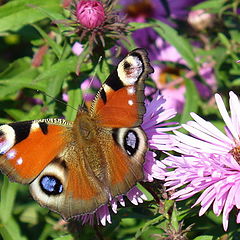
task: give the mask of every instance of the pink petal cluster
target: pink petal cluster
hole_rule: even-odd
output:
[[[172,194],[172,199],[176,199],[181,200],[186,199],[203,190],[203,192],[194,205],[200,204],[201,208],[199,214],[201,216],[212,206],[214,213],[218,216],[223,213],[223,226],[226,231],[228,227],[229,215],[232,209],[236,208],[238,211],[236,222],[240,224],[240,145],[240,102],[237,96],[233,92],[229,92],[230,98],[229,102],[230,108],[230,116],[219,93],[215,95],[216,102],[221,115],[225,123],[225,134],[208,121],[206,121],[194,113],[190,113],[194,121],[190,121],[186,124],[183,124],[183,128],[187,130],[190,134],[190,136],[174,130],[175,135],[173,138],[175,147],[174,150],[182,154],[181,156],[169,156],[163,162],[168,168],[175,169],[166,173],[165,185],[168,187],[168,190],[179,190]]]
[[[99,1],[94,0],[90,1],[88,1],[82,0],[78,2],[76,6],[76,13],[77,21],[83,26],[89,29],[93,29],[98,27],[103,24],[103,23],[105,19],[105,14],[103,4]]]
[[[195,29],[200,31],[204,30],[209,27],[213,27],[214,25],[214,20],[215,16],[214,15],[209,13],[202,9],[197,9],[199,10],[192,11],[189,13],[188,18],[187,20],[190,25]]]
[[[155,96],[151,102],[146,101],[146,112],[143,119],[142,127],[146,134],[148,139],[148,143],[149,149],[166,150],[172,150],[171,139],[170,134],[166,132],[177,129],[175,122],[164,122],[172,118],[176,115],[176,111],[174,109],[170,109],[166,108],[167,104],[165,99],[157,92]],[[88,223],[93,223],[96,217],[97,223],[103,224],[101,225],[106,225],[107,222],[111,224],[111,218],[109,208],[111,208],[114,213],[117,213],[119,203],[123,207],[125,206],[125,202],[123,196],[119,196],[109,200],[109,204],[106,204],[98,208],[95,213],[87,214],[80,216],[80,218],[83,224]],[[144,173],[145,177],[145,181],[151,182],[155,179],[159,179],[163,180],[165,177],[165,166],[159,161],[155,159],[156,154],[152,151],[148,150],[145,156],[145,162],[143,168]],[[128,199],[135,205],[138,205],[148,198],[141,192],[137,186],[134,186],[129,192],[125,194]]]
[[[72,47],[72,51],[76,56],[80,56],[83,51],[84,50],[83,45],[78,42],[75,42]]]

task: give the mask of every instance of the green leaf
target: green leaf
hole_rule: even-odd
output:
[[[223,45],[228,49],[232,48],[231,47],[231,44],[228,39],[224,34],[220,33],[218,33],[218,36]]]
[[[194,240],[211,240],[216,239],[216,237],[208,235],[201,235],[203,236],[199,236],[193,239]]]
[[[140,191],[142,191],[147,198],[146,202],[147,201],[151,201],[155,199],[154,198],[150,192],[139,183],[138,182],[137,186]]]
[[[19,109],[15,109],[8,108],[4,109],[3,109],[9,116],[17,121],[24,120],[24,118],[26,114],[25,112]]]
[[[193,81],[189,79],[185,79],[186,90],[185,99],[186,102],[185,103],[184,109],[181,118],[180,123],[185,123],[189,120],[191,119],[190,113],[193,112],[197,112],[198,107],[200,102],[200,99],[198,91]]]
[[[42,82],[40,83],[35,82],[34,80],[37,76],[39,74],[38,69],[35,68],[31,66],[31,59],[27,57],[25,57],[16,60],[7,67],[6,70],[1,73],[0,74],[0,98],[3,98],[9,94],[16,94],[16,91],[22,88],[29,88],[39,90],[45,90],[47,85]]]
[[[11,184],[6,176],[4,176],[4,180],[3,185],[1,191],[1,200],[0,204],[1,220],[3,223],[6,223],[9,219],[11,215],[14,203],[17,190],[17,184],[11,182]]]
[[[158,223],[164,220],[166,218],[162,215],[161,215],[157,217],[151,220],[150,220],[143,225],[143,227],[142,227],[136,232],[135,237],[137,239],[139,239],[139,237],[153,225]]]
[[[169,209],[173,207],[175,201],[173,200],[165,200],[164,203],[164,212],[167,217]]]
[[[231,84],[231,85],[236,87],[240,86],[240,78],[236,78],[238,79],[234,79],[232,83]]]
[[[53,239],[55,240],[73,240],[73,237],[70,235],[65,235],[67,236],[63,236],[56,238]]]
[[[130,22],[129,25],[131,27],[131,31],[136,31],[136,30],[145,28],[149,27],[153,27],[155,25],[151,23],[144,23],[134,22]]]
[[[9,123],[9,119],[1,118],[0,117],[0,122],[1,124],[8,123]]]
[[[225,0],[208,0],[210,1],[206,1],[199,4],[193,7],[192,6],[192,10],[205,9],[214,9],[216,10],[221,8],[225,2]]]
[[[72,80],[69,84],[68,96],[69,98],[67,107],[65,115],[67,120],[74,121],[75,117],[76,119],[77,110],[80,105],[82,101],[82,96],[80,88],[80,85],[78,81]]]
[[[7,223],[1,224],[0,225],[0,233],[2,236],[4,240],[27,240],[27,238],[21,235],[20,230],[20,228],[16,221],[12,218],[10,218]],[[2,215],[2,212],[1,213]]]
[[[64,79],[72,72],[74,72],[76,66],[77,60],[78,59],[74,56],[64,60],[60,61],[50,66],[36,78],[34,82],[37,83],[44,81],[47,81],[47,90],[45,87],[44,92],[45,92],[51,96],[54,97],[59,93],[63,83]]]
[[[20,216],[20,221],[25,223],[29,223],[29,225],[34,226],[32,225],[37,225],[39,220],[38,217],[39,217],[36,210],[35,206],[29,206],[25,207],[23,212]]]
[[[27,24],[33,23],[42,19],[46,18],[46,15],[42,13],[36,8],[32,7],[35,5],[40,7],[44,9],[47,9],[52,12],[57,12],[61,10],[60,0],[43,1],[41,0],[17,0],[13,1],[10,1],[0,7],[0,32],[12,31],[16,31],[20,29],[22,27]]]
[[[171,216],[171,224],[174,228],[177,232],[179,228],[178,217],[178,213],[176,207],[173,207],[173,210]]]
[[[162,22],[157,20],[156,20],[151,21],[155,24],[154,30],[168,42],[176,48],[181,55],[183,59],[187,62],[188,66],[196,72],[198,71],[198,65],[195,59],[197,59],[196,58],[194,54],[193,49],[191,45],[186,38],[184,38],[177,33],[177,31],[166,24]]]
[[[75,72],[78,60],[79,59],[75,56],[73,56],[61,61],[54,64],[50,66],[36,78],[34,82],[40,82],[46,80],[48,80],[50,84],[56,76],[57,79],[58,77],[63,78],[64,78],[70,74],[70,73]],[[80,72],[81,71],[86,71],[90,70],[92,66],[89,64],[81,64]],[[81,60],[84,60],[85,55],[83,55],[83,59]],[[51,93],[51,91],[48,91],[48,93]]]
[[[47,44],[51,47],[58,58],[59,59],[60,59],[63,51],[62,47],[54,41],[54,40],[49,37],[49,35],[44,32],[41,28],[34,24],[31,25],[40,33],[40,34],[46,41]]]
[[[104,82],[110,74],[110,69],[108,64],[106,60],[107,59],[102,59],[98,65],[96,67],[96,73],[98,77],[101,81],[102,82]]]
[[[41,111],[41,106],[37,105],[33,106],[32,106],[30,111],[26,112],[19,109],[4,108],[3,111],[4,111],[13,119],[15,119],[15,121],[25,121],[30,120],[43,118],[44,116],[44,115]]]

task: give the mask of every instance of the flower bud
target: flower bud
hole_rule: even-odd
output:
[[[212,26],[213,24],[214,19],[214,15],[206,12],[204,10],[200,9],[199,10],[191,11],[188,16],[188,23],[194,28],[199,31],[200,31]]]
[[[87,0],[84,0],[77,3],[76,8],[76,13],[77,21],[83,26],[89,29],[93,29],[98,27],[102,25],[105,19],[105,15],[104,8],[101,2],[94,0],[90,1],[92,0],[85,1]]]

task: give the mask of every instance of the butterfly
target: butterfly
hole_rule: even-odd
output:
[[[96,209],[105,204],[118,195],[125,194],[138,182],[144,179],[143,167],[145,154],[147,150],[147,139],[141,125],[145,111],[144,100],[144,92],[145,80],[149,74],[153,72],[146,51],[142,49],[134,49],[124,58],[106,80],[97,93],[89,109],[82,107],[78,111],[75,121],[71,122],[61,119],[47,119],[18,122],[0,125],[0,170],[13,181],[23,184],[29,184],[30,192],[32,196],[40,205],[58,213],[65,219],[88,213],[93,213]]]

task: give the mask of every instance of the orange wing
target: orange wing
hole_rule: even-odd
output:
[[[100,125],[104,127],[120,128],[121,127],[132,127],[139,126],[142,122],[142,118],[145,112],[144,101],[144,82],[147,77],[147,75],[153,71],[152,67],[150,66],[146,51],[142,49],[138,49],[129,53],[119,64],[117,68],[108,78],[99,91],[91,107],[91,115],[98,118]]]
[[[107,202],[108,198],[107,192],[103,190],[103,186],[98,181],[91,173],[91,169],[85,164],[86,160],[84,153],[74,139],[72,129],[72,123],[66,121],[61,119],[44,119],[46,120],[19,122],[0,126],[0,168],[11,180],[25,184],[30,184],[30,191],[34,199],[41,205],[61,214],[64,219],[84,213],[92,212],[101,205]]]
[[[66,143],[66,138],[63,137],[66,135],[67,130],[66,126],[52,125],[47,124],[48,120],[42,121],[30,121],[1,125],[0,128],[0,169],[12,180],[23,184],[30,183],[63,149]],[[59,118],[59,124],[65,122]],[[54,122],[54,119],[48,121]]]

